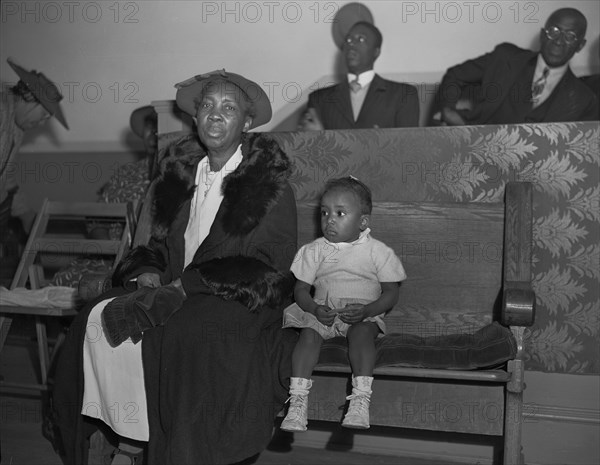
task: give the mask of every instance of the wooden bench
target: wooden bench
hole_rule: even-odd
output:
[[[521,447],[522,397],[524,386],[523,340],[525,328],[534,322],[535,296],[531,288],[532,224],[532,184],[510,181],[504,173],[486,184],[486,195],[471,196],[463,201],[431,194],[454,174],[456,166],[451,154],[442,153],[474,129],[448,128],[415,128],[403,130],[329,131],[313,133],[275,133],[271,134],[294,161],[295,168],[291,181],[296,195],[298,212],[298,247],[320,235],[316,212],[320,190],[328,179],[353,173],[373,189],[372,235],[394,248],[404,264],[409,278],[401,286],[399,304],[385,317],[389,332],[401,334],[392,341],[432,345],[443,357],[432,356],[432,350],[423,350],[411,356],[426,356],[418,363],[415,359],[376,368],[371,407],[371,425],[484,435],[502,446],[494,458],[497,463],[514,464],[524,463]],[[341,422],[346,395],[350,390],[350,370],[339,349],[334,363],[325,355],[330,348],[325,348],[324,355],[313,376],[315,382],[310,396],[309,419]],[[480,328],[512,334],[513,356],[491,366],[485,365],[485,341],[477,337]],[[173,102],[156,102],[159,115],[159,146],[163,147],[189,129],[188,124],[173,120]],[[472,338],[472,351],[462,351],[461,367],[472,362],[468,369],[442,365],[440,359],[452,353],[453,347],[443,348],[445,342],[455,343],[457,336],[463,346]],[[140,227],[147,222],[142,214]]]
[[[505,203],[374,202],[372,218],[372,235],[392,247],[403,262],[409,278],[401,285],[399,304],[385,317],[389,332],[403,335],[395,337],[401,344],[418,336],[434,342],[434,349],[421,348],[426,360],[401,360],[397,365],[376,367],[370,413],[372,425],[501,436],[503,441],[502,464],[524,463],[521,451],[522,398],[524,371],[522,356],[524,327],[533,324],[535,296],[531,288],[532,189],[529,183],[508,183]],[[465,341],[484,324],[493,320],[512,329],[518,350],[513,360],[492,369],[475,370],[428,368],[428,357],[438,360],[435,350],[444,351],[444,344],[458,334]],[[339,356],[336,364],[326,363],[325,347],[313,377],[314,384],[309,397],[309,419],[341,422],[344,412],[345,396],[350,391],[349,367],[341,365]],[[314,201],[299,201],[298,206],[299,246],[314,239],[317,228]],[[456,314],[457,320],[454,326],[427,319],[441,311]],[[488,317],[468,325],[458,318],[461,314],[482,314]],[[406,311],[422,313],[422,323],[406,323]]]
[[[328,131],[307,133],[271,133],[296,165],[291,181],[296,196],[298,212],[298,247],[321,235],[316,213],[321,188],[329,178],[353,174],[373,189],[372,235],[392,247],[403,262],[409,278],[401,285],[399,304],[385,317],[389,332],[403,335],[391,338],[400,347],[422,343],[434,346],[411,355],[424,357],[419,364],[411,360],[376,368],[371,407],[371,425],[484,435],[503,446],[494,452],[494,462],[509,464],[523,464],[521,438],[524,373],[523,347],[525,328],[534,322],[535,296],[531,286],[532,261],[532,184],[513,182],[501,164],[484,158],[479,164],[466,162],[451,154],[459,141],[476,140],[478,128],[414,128],[397,130]],[[315,382],[310,394],[309,419],[340,422],[344,413],[345,397],[350,391],[350,369],[341,348],[330,345],[325,347],[313,377]],[[159,116],[159,146],[163,147],[192,128],[190,122],[178,112],[172,101],[153,102]],[[513,333],[514,355],[493,367],[486,366],[485,340],[478,337],[481,327],[496,337],[498,332]],[[454,348],[443,349],[443,343],[463,344],[461,367],[472,362],[468,369],[445,366],[432,352],[448,357]],[[464,195],[464,201],[455,198],[477,185],[485,188],[485,194]],[[484,181],[473,166],[483,171],[488,179]],[[501,131],[502,127],[493,127],[481,132]],[[492,137],[488,150],[493,151],[495,141]],[[507,132],[522,128],[507,126]]]
[[[405,342],[433,344],[433,350],[423,349],[419,355],[426,357],[389,365],[380,361],[376,369],[370,413],[372,425],[475,434],[500,437],[503,445],[496,458],[505,464],[523,464],[521,448],[522,400],[524,385],[523,339],[525,327],[533,324],[535,297],[531,287],[532,184],[513,182],[507,184],[504,202],[374,202],[372,217],[372,234],[393,248],[402,260],[409,278],[401,285],[399,303],[385,318],[389,334],[378,342],[395,341],[401,346]],[[324,355],[313,376],[314,385],[310,395],[309,419],[340,422],[344,413],[345,398],[350,390],[350,371],[345,354],[336,347],[326,344],[323,355],[333,348],[337,356],[336,364],[323,363]],[[457,348],[443,345],[465,341],[457,361],[458,365],[473,364],[468,368],[481,368],[487,358],[484,352],[489,341],[471,336],[484,326],[493,336],[500,326],[489,326],[494,321],[510,329],[515,350],[510,360],[503,359],[487,369],[457,369],[451,366],[440,368],[445,362],[436,356],[435,350],[446,356]],[[317,212],[318,204],[313,198],[299,198],[298,203],[298,246],[309,242],[320,235]],[[436,318],[440,313],[455,315],[455,324],[449,324]],[[421,323],[407,322],[406,312],[421,315]],[[148,210],[140,219],[140,228],[148,222]]]
[[[521,449],[522,397],[524,386],[524,366],[522,355],[524,329],[533,323],[535,297],[531,287],[532,186],[528,183],[508,183],[505,202],[444,203],[440,202],[374,202],[372,217],[372,234],[393,248],[404,264],[409,278],[401,285],[399,303],[386,317],[388,331],[402,336],[386,336],[381,342],[392,339],[397,342],[416,341],[434,342],[433,350],[424,350],[425,358],[376,368],[371,407],[371,424],[375,425],[496,436],[502,439],[502,464],[523,464]],[[348,364],[343,353],[340,359],[339,350],[337,364],[322,363],[317,366],[310,398],[309,419],[341,422],[346,396],[350,389]],[[449,353],[456,348],[443,346],[458,335],[467,345],[461,353],[460,365],[472,363],[474,368],[485,366],[485,352],[487,340],[477,340],[471,335],[484,326],[495,332],[499,327],[489,326],[494,321],[512,329],[515,351],[506,364],[506,357],[489,369],[466,369],[440,368],[441,362],[434,351]],[[297,200],[299,247],[320,235],[317,214],[318,204],[312,197]],[[440,312],[456,316],[455,324],[434,320]],[[407,312],[421,315],[421,323],[407,322],[405,316]],[[461,319],[462,314],[471,316],[472,322]]]

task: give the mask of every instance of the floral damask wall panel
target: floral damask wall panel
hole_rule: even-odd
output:
[[[533,282],[537,297],[537,312],[535,324],[528,331],[526,349],[527,369],[539,371],[588,374],[600,373],[600,130],[598,122],[525,125],[480,126],[289,133],[273,133],[296,164],[293,181],[297,197],[302,200],[318,198],[325,181],[333,177],[352,175],[369,181],[375,201],[421,201],[430,200],[456,202],[483,201],[501,203],[506,182],[513,180],[534,183]]]

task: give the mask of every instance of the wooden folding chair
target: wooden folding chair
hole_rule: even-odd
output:
[[[11,285],[11,289],[26,287],[29,282],[29,289],[40,289],[46,285],[47,264],[44,260],[44,256],[64,257],[77,256],[103,256],[114,257],[114,267],[130,246],[135,215],[131,204],[120,203],[64,202],[50,201],[46,199],[35,221]],[[14,315],[33,315],[35,320],[40,369],[40,384],[30,384],[2,382],[0,386],[7,388],[26,388],[46,391],[48,380],[48,371],[60,342],[64,338],[64,334],[60,334],[51,356],[49,350],[46,329],[46,317],[69,317],[77,313],[75,308],[66,308],[19,306],[11,306],[1,305],[0,310],[0,352],[4,346]],[[48,227],[54,222],[65,225],[69,222],[84,226],[91,223],[102,223],[114,226],[115,231],[120,229],[119,237],[106,239],[87,239],[85,229],[74,232],[70,229],[57,232]]]

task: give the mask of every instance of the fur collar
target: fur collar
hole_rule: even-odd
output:
[[[274,204],[282,193],[290,174],[290,162],[286,154],[282,151],[277,142],[262,134],[245,134],[242,141],[242,161],[236,170],[225,177],[222,187],[224,198],[220,208],[224,208],[223,228],[226,233],[237,236],[245,235],[258,225],[260,221]],[[156,183],[154,194],[154,206],[152,235],[159,239],[166,237],[172,224],[185,201],[192,198],[194,191],[195,170],[198,162],[207,154],[194,135],[188,135],[168,146],[161,163],[161,174]]]

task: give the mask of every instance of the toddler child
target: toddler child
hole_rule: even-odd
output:
[[[370,236],[369,224],[372,207],[371,193],[368,187],[354,177],[329,180],[321,199],[321,228],[324,236],[304,246],[297,253],[291,268],[297,280],[294,291],[295,303],[284,310],[284,327],[302,328],[292,359],[292,371],[288,412],[280,427],[287,432],[307,431],[308,394],[312,384],[310,377],[317,362],[323,340],[339,336],[347,336],[353,387],[348,410],[342,423],[343,427],[365,429],[369,428],[369,406],[376,353],[375,339],[386,331],[383,315],[397,303],[399,283],[407,277],[400,260],[391,248]],[[310,294],[314,285],[314,299]]]

